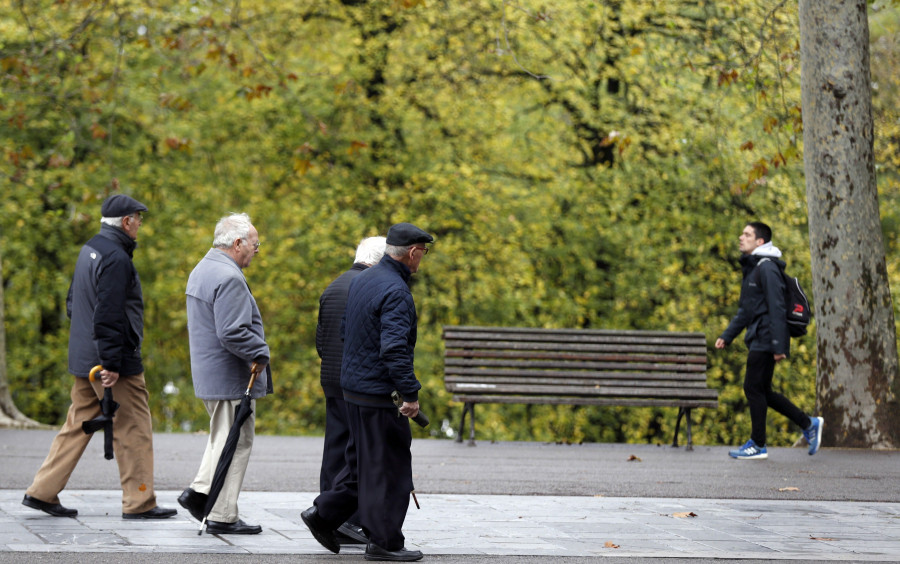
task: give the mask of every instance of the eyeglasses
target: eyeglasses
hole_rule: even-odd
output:
[[[261,243],[258,241],[255,243],[253,243],[251,244],[255,250],[258,250],[260,246]],[[247,240],[242,240],[243,243],[248,243]]]
[[[427,247],[415,247],[413,248],[418,249],[423,251],[423,255],[427,255],[430,249]]]

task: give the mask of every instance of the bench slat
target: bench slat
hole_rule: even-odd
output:
[[[651,397],[681,399],[707,399],[717,397],[716,390],[683,387],[672,387],[642,388],[638,387],[624,388],[617,386],[586,386],[582,387],[559,384],[533,385],[511,385],[500,383],[489,384],[469,383],[455,383],[448,386],[450,392],[459,393],[471,392],[498,395],[505,393],[519,395],[544,395],[594,397]]]
[[[497,339],[444,339],[444,347],[448,349],[506,349],[539,350],[543,349],[558,350],[613,350],[617,351],[626,350],[692,350],[696,353],[701,353],[706,350],[706,340],[693,339],[685,341],[681,339],[675,340],[658,338],[654,339],[595,339],[581,338],[577,340],[568,339],[560,340],[547,339],[517,340],[507,340],[505,336]]]
[[[513,403],[563,405],[588,405],[638,407],[675,407],[698,408],[717,408],[719,403],[715,400],[696,400],[692,399],[678,400],[615,398],[591,398],[544,396],[520,396],[500,395],[494,396],[489,394],[468,396],[462,393],[452,397],[454,401],[465,403],[471,402],[482,403]]]
[[[481,378],[476,375],[468,375],[461,377],[450,375],[445,376],[445,386],[449,389],[451,385],[466,384],[494,384],[494,383],[527,385],[532,384],[546,384],[561,383],[570,385],[593,386],[618,386],[624,390],[633,387],[687,387],[706,388],[706,379],[697,378],[689,380],[683,379],[653,379],[647,378],[635,379],[593,378],[580,378],[570,375],[558,377],[551,375],[547,377],[514,374],[507,377],[496,375],[491,375]]]
[[[535,352],[511,351],[505,350],[501,351],[445,350],[445,358],[455,363],[456,359],[527,359],[585,361],[604,361],[634,362],[649,361],[655,363],[663,362],[706,365],[705,351],[703,355],[692,354],[628,354],[611,352],[607,353],[582,353],[547,351]]]
[[[701,340],[705,343],[705,334],[696,332],[674,332],[662,331],[590,329],[558,329],[503,327],[484,327],[444,326],[444,340],[458,338],[483,338],[491,340],[497,340],[501,338],[513,340],[533,340],[542,341],[584,339],[594,342],[602,342],[606,340],[613,342],[633,341],[639,342],[645,339],[660,339],[667,342],[676,340],[693,341]]]
[[[584,370],[607,371],[629,370],[635,372],[706,372],[706,363],[705,359],[701,362],[680,363],[677,359],[667,358],[662,358],[658,360],[648,359],[636,359],[632,362],[574,362],[580,360],[576,358],[551,362],[543,359],[535,360],[508,360],[502,361],[473,359],[466,361],[462,361],[451,359],[444,359],[444,371],[463,373],[469,368],[476,367],[499,371],[503,368],[516,368],[522,370],[534,370],[547,369],[568,370],[579,372]]]
[[[693,381],[706,382],[706,376],[704,372],[626,372],[604,371],[565,371],[543,370],[488,370],[477,368],[445,368],[445,378],[460,381],[470,380],[474,378],[481,378],[488,379],[497,377],[504,378],[515,378],[544,377],[562,380],[569,378],[586,379],[609,379],[620,380],[625,382],[650,379],[667,380],[678,382],[689,382]]]

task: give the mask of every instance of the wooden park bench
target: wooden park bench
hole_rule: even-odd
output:
[[[467,411],[470,416],[470,445],[474,445],[474,404],[479,403],[509,403],[575,405],[666,406],[679,407],[673,446],[678,447],[678,434],[682,417],[686,418],[687,450],[692,450],[691,409],[701,407],[716,408],[718,392],[706,386],[706,339],[704,333],[620,330],[595,330],[446,326],[443,330],[445,388],[453,394],[453,400],[464,403],[457,441],[461,443]]]

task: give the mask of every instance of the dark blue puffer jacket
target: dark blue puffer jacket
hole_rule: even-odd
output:
[[[341,381],[345,400],[355,404],[391,408],[390,393],[396,389],[407,403],[418,401],[418,391],[421,387],[414,373],[414,351],[417,335],[417,316],[414,301],[408,284],[411,274],[409,268],[386,254],[378,264],[356,276],[351,282],[344,316],[343,333],[344,342]]]

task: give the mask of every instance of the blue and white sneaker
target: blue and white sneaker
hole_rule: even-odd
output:
[[[729,456],[736,459],[746,460],[767,459],[768,455],[765,446],[759,447],[751,438],[741,448],[729,451]]]
[[[808,429],[803,430],[803,434],[809,445],[809,455],[814,455],[818,451],[821,444],[822,434],[824,423],[824,419],[821,417],[811,417],[811,423]]]

